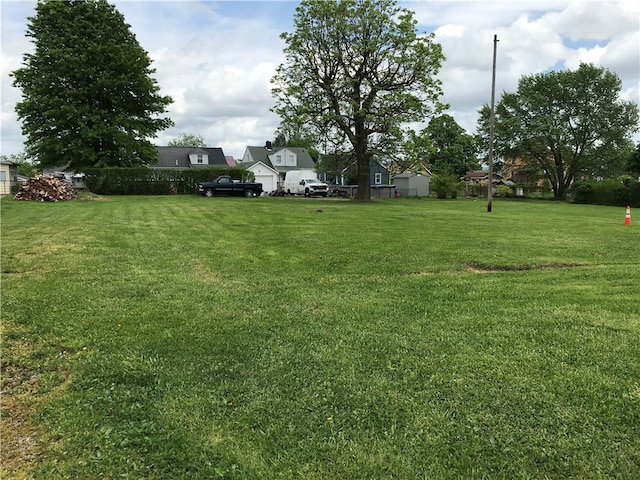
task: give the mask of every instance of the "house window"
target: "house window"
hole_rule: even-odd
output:
[[[6,182],[7,180],[7,178],[6,171],[0,171],[0,181],[2,182]]]
[[[197,163],[202,164],[203,162],[203,156],[202,154],[198,154],[197,157]]]
[[[296,164],[295,160],[295,156],[293,154],[289,154],[288,157],[288,163],[286,163],[290,166],[295,166]]]
[[[276,164],[278,164],[278,165],[282,163],[282,156],[280,155],[276,155]]]
[[[374,182],[377,186],[378,185],[382,184],[382,173],[378,173],[380,172],[376,173],[375,172]]]

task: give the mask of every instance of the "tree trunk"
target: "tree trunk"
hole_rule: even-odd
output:
[[[355,123],[355,140],[354,151],[357,163],[358,188],[355,197],[356,200],[367,202],[371,200],[370,189],[370,169],[369,165],[370,155],[368,151],[368,138],[365,129],[364,118],[358,116]]]
[[[371,197],[370,188],[370,173],[369,158],[365,151],[363,155],[358,155],[357,161],[358,173],[358,188],[355,197],[356,200],[363,201],[370,201]]]
[[[558,187],[558,188],[555,193],[555,199],[560,200],[566,200],[567,194],[570,187],[570,181],[567,179],[563,179],[563,181],[559,182]]]

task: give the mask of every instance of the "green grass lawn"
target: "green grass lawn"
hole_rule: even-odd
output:
[[[491,214],[483,201],[390,199],[364,204],[334,199],[158,197],[83,198],[52,204],[1,200],[3,478],[296,479],[640,479],[640,229],[624,225],[624,209],[540,201],[494,201]]]

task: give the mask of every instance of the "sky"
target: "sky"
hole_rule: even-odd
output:
[[[241,158],[247,146],[261,146],[273,138],[281,120],[269,110],[274,106],[270,81],[278,65],[284,62],[282,32],[292,32],[294,12],[299,2],[294,0],[174,1],[110,0],[122,14],[139,43],[149,54],[161,95],[171,95],[174,101],[166,113],[176,125],[159,133],[152,143],[163,146],[183,133],[202,136],[209,147],[221,147],[226,155]],[[469,133],[475,133],[479,109],[491,101],[494,34],[498,37],[496,67],[496,103],[503,92],[515,92],[520,77],[555,70],[576,69],[582,61],[606,68],[618,75],[622,82],[621,99],[640,103],[640,3],[636,0],[446,0],[422,0],[418,1],[398,1],[399,5],[415,12],[419,32],[434,33],[446,57],[439,74],[444,90],[443,101],[451,105],[447,112]],[[33,45],[26,36],[28,17],[34,15],[36,2],[31,0],[0,0],[1,36],[1,131],[0,155],[10,155],[24,151],[24,141],[14,107],[21,98],[20,90],[12,86],[10,72],[22,66],[24,54],[32,51]]]

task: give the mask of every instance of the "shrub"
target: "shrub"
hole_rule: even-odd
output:
[[[166,169],[155,169],[143,167],[131,168],[108,167],[100,169],[89,169],[85,172],[87,189],[92,192],[103,195],[165,195],[174,193],[185,194],[197,193],[197,184],[206,181],[210,181],[221,175],[229,175],[236,180],[254,181],[254,173],[238,167],[213,167],[198,169],[186,169],[182,170]]]
[[[513,189],[510,187],[506,185],[499,185],[496,190],[496,194],[498,197],[502,197],[509,198],[513,196]]]
[[[448,195],[455,199],[461,186],[461,183],[457,177],[453,175],[438,175],[431,178],[431,190],[436,194],[437,198],[446,198]]]
[[[572,186],[569,192],[570,197],[573,202],[580,204],[588,204],[592,202],[593,194],[593,186],[590,182],[584,181],[576,181]]]
[[[575,203],[620,206],[627,206],[640,207],[640,182],[627,178],[623,179],[610,179],[602,181],[579,181],[574,183],[569,192],[571,201]]]

